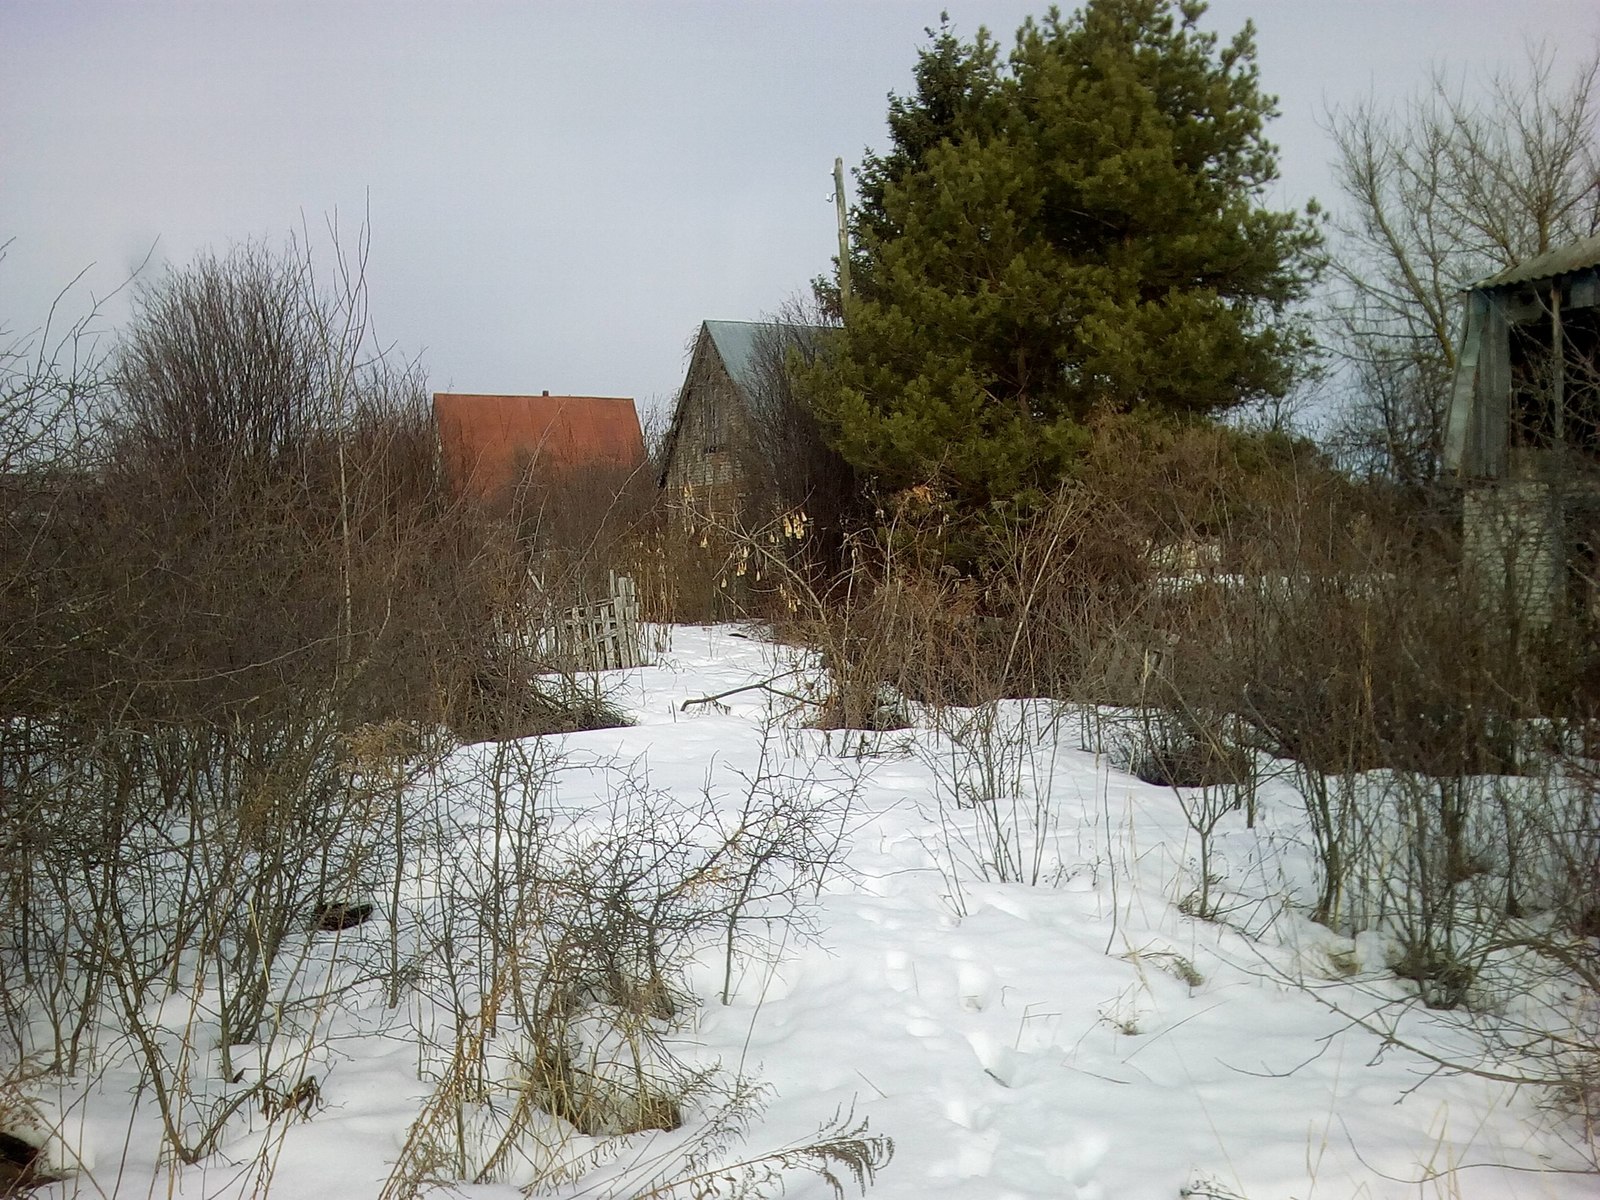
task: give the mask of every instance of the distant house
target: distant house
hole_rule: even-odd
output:
[[[1600,531],[1600,238],[1599,234],[1539,256],[1480,281],[1464,291],[1466,321],[1447,421],[1443,464],[1465,485],[1463,508],[1464,557],[1467,568],[1504,595],[1505,611],[1527,625],[1546,625],[1565,608],[1596,615],[1596,545]]]
[[[827,332],[819,327],[768,322],[704,321],[697,335],[685,377],[664,443],[659,482],[673,502],[719,520],[736,522],[759,482],[754,476],[770,453],[764,453],[761,417],[772,410],[784,367],[785,345]]]
[[[492,504],[506,503],[515,489],[528,483],[559,482],[582,472],[600,473],[619,481],[643,467],[646,455],[635,403],[628,398],[553,396],[546,392],[540,395],[497,395],[438,393],[432,398],[443,468],[453,491]]]

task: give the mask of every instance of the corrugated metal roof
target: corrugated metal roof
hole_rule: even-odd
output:
[[[493,395],[438,393],[432,397],[443,462],[454,489],[489,499],[517,482],[529,464],[556,471],[587,467],[603,467],[630,470],[642,466],[646,455],[635,403],[629,398],[534,395]]]
[[[1484,290],[1531,282],[1562,275],[1600,265],[1600,233],[1571,244],[1549,251],[1473,284],[1469,290]]]

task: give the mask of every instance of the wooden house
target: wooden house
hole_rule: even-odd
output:
[[[515,490],[532,482],[558,483],[582,473],[620,482],[643,467],[646,457],[640,424],[633,399],[624,398],[551,395],[547,391],[538,396],[435,393],[433,404],[443,470],[454,492],[494,506],[507,505]]]
[[[825,331],[817,327],[773,322],[704,321],[696,335],[686,374],[664,442],[659,482],[676,508],[732,526],[744,519],[755,493],[762,487],[761,473],[783,467],[772,461],[771,431],[763,428],[763,413],[770,414],[785,367],[785,348],[791,344],[803,345]]]
[[[1465,570],[1502,597],[1505,613],[1520,625],[1543,626],[1567,612],[1595,616],[1595,553],[1600,527],[1600,238],[1599,234],[1539,256],[1480,281],[1464,291],[1466,322],[1447,419],[1443,464],[1463,485],[1463,553]]]

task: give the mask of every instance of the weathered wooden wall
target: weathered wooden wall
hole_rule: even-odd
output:
[[[735,386],[708,336],[701,336],[696,346],[678,412],[678,424],[664,473],[668,498],[699,516],[711,518],[720,523],[736,522],[744,492],[740,451],[748,436],[747,417]]]

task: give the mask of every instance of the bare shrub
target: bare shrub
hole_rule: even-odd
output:
[[[314,1043],[329,997],[302,985],[315,950],[311,936],[317,910],[326,900],[370,893],[379,827],[369,817],[374,798],[345,771],[326,717],[314,713],[302,725],[254,723],[243,738],[176,729],[153,736],[118,730],[79,747],[74,771],[54,777],[48,794],[29,794],[27,816],[55,842],[79,848],[73,856],[43,856],[35,868],[29,917],[34,998],[76,1034],[101,1017],[101,1004],[111,1007],[155,1098],[170,1149],[182,1162],[195,1162],[220,1144],[234,1115],[274,1091],[297,1085],[294,1045]],[[88,1046],[91,1055],[114,1047]]]
[[[1571,899],[1597,878],[1592,821],[1571,807],[1579,793],[1592,805],[1592,718],[1581,682],[1590,637],[1579,614],[1560,613],[1547,630],[1510,629],[1460,575],[1459,531],[1450,510],[1340,477],[1315,450],[1284,439],[1205,429],[1169,430],[1123,421],[1102,423],[1074,482],[1024,516],[952,519],[932,488],[906,493],[874,539],[858,538],[854,569],[826,593],[803,594],[796,629],[823,652],[841,718],[866,723],[883,686],[923,701],[949,741],[950,776],[979,782],[943,809],[945,850],[963,877],[1041,878],[1013,856],[1043,824],[1016,780],[1014,742],[995,738],[994,702],[1008,695],[1054,696],[1083,702],[1092,747],[1111,749],[1143,777],[1170,787],[1198,844],[1195,887],[1180,903],[1196,916],[1227,917],[1211,846],[1230,820],[1255,823],[1260,772],[1288,773],[1303,801],[1312,879],[1301,899],[1312,918],[1348,933],[1376,931],[1389,941],[1391,969],[1413,984],[1412,1000],[1472,1022],[1480,1041],[1530,1065],[1520,1079],[1560,1085],[1575,1106],[1591,1096],[1592,1060],[1579,1050],[1593,1012],[1593,965],[1580,929],[1592,929],[1592,902]],[[1540,997],[1577,987],[1582,1003],[1559,1015],[1542,998],[1524,1011],[1518,987]],[[982,574],[963,568],[981,545]],[[1484,1069],[1463,1058],[1452,1069]]]
[[[561,812],[548,785],[555,761],[533,744],[498,740],[472,750],[483,770],[462,776],[452,733],[486,740],[611,722],[618,714],[544,629],[649,537],[652,497],[635,480],[533,477],[506,521],[454,499],[439,480],[421,376],[372,352],[359,262],[339,264],[332,293],[322,292],[306,258],[247,247],[170,274],[143,291],[113,372],[117,401],[96,442],[57,462],[18,442],[35,475],[5,492],[7,528],[27,535],[4,549],[2,645],[0,890],[12,906],[0,961],[5,1098],[40,1072],[128,1069],[160,1114],[164,1158],[196,1163],[247,1132],[306,1118],[318,1107],[328,1021],[347,1000],[377,995],[394,1011],[425,1013],[422,1054],[438,1087],[394,1182],[503,1174],[538,1132],[562,1128],[603,1138],[679,1124],[684,1096],[746,1085],[682,1067],[669,1046],[686,1001],[679,974],[692,950],[721,948],[726,999],[769,933],[804,926],[804,902],[833,868],[849,793],[767,761],[739,795],[708,794],[687,806],[634,778],[616,781],[610,813]],[[888,1145],[854,1128],[772,1161],[875,1166]],[[274,1150],[249,1167],[269,1179]]]
[[[1489,1070],[1558,1088],[1575,1104],[1593,1063],[1578,1050],[1593,1012],[1593,980],[1586,973],[1574,929],[1568,879],[1597,877],[1588,821],[1571,807],[1582,771],[1568,758],[1588,723],[1571,668],[1584,632],[1560,618],[1541,634],[1507,628],[1494,607],[1461,580],[1455,530],[1446,515],[1376,489],[1362,492],[1291,459],[1228,489],[1210,562],[1167,577],[1145,608],[1145,668],[1136,719],[1150,729],[1138,746],[1193,745],[1192,729],[1204,744],[1268,756],[1290,771],[1304,805],[1316,880],[1307,902],[1311,917],[1346,932],[1377,931],[1389,939],[1391,969],[1412,983],[1416,1003],[1458,1012],[1485,1052],[1435,1060],[1449,1070]],[[1179,795],[1204,857],[1212,820],[1227,817],[1205,788]],[[1543,998],[1577,986],[1577,1008],[1559,1013]],[[1207,908],[1210,873],[1202,869],[1194,910]],[[1191,536],[1196,528],[1185,520],[1163,536]],[[1395,1035],[1395,1022],[1384,1017],[1373,1025]]]
[[[419,986],[440,1001],[443,1025],[419,1031],[437,1068],[435,1093],[417,1122],[385,1194],[406,1195],[427,1179],[509,1178],[543,1182],[597,1165],[568,1144],[575,1133],[607,1140],[646,1129],[677,1129],[686,1099],[728,1092],[732,1103],[747,1085],[683,1065],[672,1049],[688,1000],[680,978],[690,955],[708,943],[721,943],[725,957],[723,996],[731,999],[735,964],[752,930],[804,932],[806,901],[834,869],[851,793],[789,770],[767,754],[739,797],[708,788],[697,805],[656,791],[640,776],[613,769],[608,805],[569,812],[556,803],[551,784],[562,763],[536,742],[477,748],[474,767],[456,775],[429,819],[437,824],[439,894],[418,911]],[[460,846],[482,847],[478,855],[460,855]]]
[[[207,258],[144,289],[114,377],[119,399],[104,486],[105,538],[116,548],[107,565],[127,618],[109,623],[101,651],[119,663],[140,662],[138,695],[116,696],[118,679],[103,680],[112,705],[161,717],[215,719],[261,710],[298,691],[333,686],[355,721],[426,714],[429,662],[461,660],[460,631],[483,631],[489,613],[452,578],[463,554],[475,555],[467,514],[454,509],[437,479],[422,381],[415,372],[362,361],[359,295],[330,300],[310,290],[309,262],[246,246],[221,259]],[[444,654],[428,654],[429,634],[444,638]],[[395,669],[416,663],[409,679]]]
[[[71,455],[50,460],[31,442],[28,487],[7,490],[7,526],[28,534],[0,589],[9,628],[0,718],[0,783],[9,798],[3,818],[21,853],[3,855],[4,892],[13,905],[3,962],[9,1060],[21,1069],[70,1070],[130,1063],[157,1104],[168,1154],[185,1163],[204,1157],[269,1108],[285,1120],[304,1109],[281,1098],[313,1095],[308,1070],[338,988],[376,979],[397,990],[398,953],[343,962],[337,987],[307,986],[331,954],[313,928],[330,905],[371,912],[381,883],[404,868],[406,766],[357,765],[350,738],[377,724],[414,731],[415,759],[436,747],[432,730],[459,717],[474,679],[507,663],[495,607],[517,560],[439,486],[420,375],[370,354],[360,272],[341,271],[338,293],[319,293],[306,259],[248,247],[171,274],[142,292],[110,377],[117,399],[93,441],[60,439]],[[31,383],[17,413],[39,415],[43,384]]]

